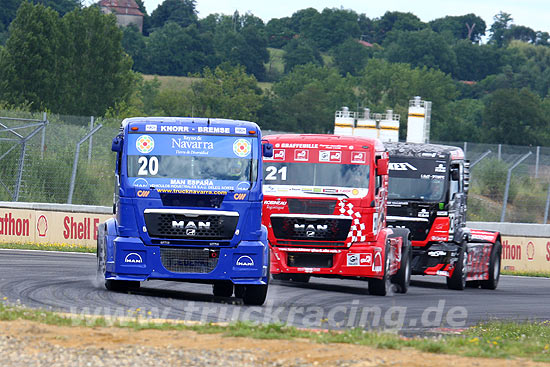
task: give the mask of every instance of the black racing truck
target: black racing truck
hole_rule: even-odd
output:
[[[400,143],[385,143],[390,155],[389,174],[388,214],[387,221],[389,226],[406,228],[410,230],[413,251],[412,268],[413,274],[446,276],[449,289],[463,290],[466,286],[496,289],[499,280],[502,248],[500,233],[466,228],[467,197],[469,182],[469,161],[465,160],[464,152],[458,147],[430,144]]]

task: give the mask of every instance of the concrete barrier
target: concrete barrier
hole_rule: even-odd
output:
[[[112,216],[112,208],[106,207],[77,205],[7,202],[0,202],[0,242],[7,243],[45,243],[74,244],[90,246],[95,246],[97,237],[97,226]]]
[[[504,270],[527,271],[539,271],[550,272],[550,225],[536,224],[504,223],[482,222],[468,222],[467,226],[474,229],[481,229],[501,232],[503,250],[502,255],[502,265]]]

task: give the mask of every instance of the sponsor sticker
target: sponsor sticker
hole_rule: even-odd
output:
[[[294,159],[297,161],[309,161],[309,150],[305,149],[296,149]]]
[[[366,163],[366,152],[352,152],[351,155],[351,163]]]
[[[251,151],[251,146],[250,142],[245,139],[237,139],[233,144],[233,151],[237,156],[241,157],[245,157],[249,155]]]
[[[157,125],[152,125],[148,124],[145,126],[145,130],[148,132],[156,132],[157,130]]]
[[[284,160],[285,158],[285,149],[274,149],[273,159],[276,160]]]
[[[235,133],[238,134],[245,134],[247,133],[247,129],[244,127],[235,127]]]
[[[136,149],[141,153],[145,154],[149,153],[153,150],[154,146],[154,141],[152,137],[147,135],[141,135],[136,141]]]

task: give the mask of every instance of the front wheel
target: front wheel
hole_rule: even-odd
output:
[[[410,266],[412,255],[411,247],[410,247],[408,239],[403,238],[403,250],[401,258],[401,262],[400,267],[397,273],[392,277],[392,282],[397,285],[397,293],[407,293],[410,284],[411,276],[411,266]]]
[[[233,294],[234,288],[233,283],[229,282],[221,282],[219,283],[214,283],[213,286],[213,294],[214,296],[225,297],[231,297]]]
[[[388,275],[390,267],[389,245],[387,243],[386,247],[384,263],[385,264],[384,269],[384,274],[382,279],[373,278],[368,280],[368,285],[369,293],[373,295],[386,296],[390,291],[391,283]]]
[[[497,288],[500,276],[501,254],[501,245],[498,240],[493,246],[491,253],[490,263],[488,271],[489,271],[489,280],[480,281],[481,288],[485,289],[489,289],[493,290]]]
[[[268,284],[263,285],[239,285],[235,287],[235,293],[236,297],[242,298],[245,305],[255,305],[259,306],[263,305],[265,301],[267,296]]]
[[[449,289],[460,290],[464,290],[466,286],[467,267],[468,254],[466,248],[468,243],[463,243],[460,248],[458,258],[453,271],[452,276],[447,278],[447,285]]]

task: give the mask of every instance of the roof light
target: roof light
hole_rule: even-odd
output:
[[[255,134],[256,132],[257,131],[251,130],[249,130],[249,134]]]
[[[134,127],[136,126],[132,127],[131,128],[132,131],[137,131],[138,129],[138,127]]]

